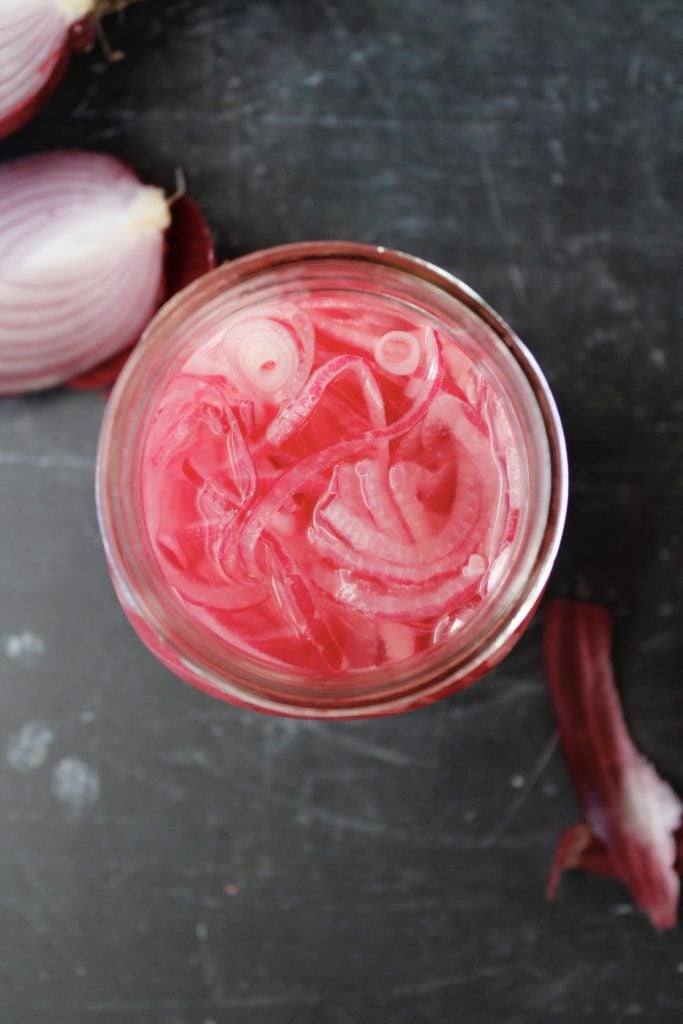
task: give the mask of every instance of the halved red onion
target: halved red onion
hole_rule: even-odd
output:
[[[636,902],[659,930],[675,927],[680,885],[676,870],[677,853],[676,834],[681,825],[683,805],[671,786],[662,779],[634,745],[627,728],[619,702],[611,662],[612,619],[608,610],[596,605],[556,599],[547,605],[544,634],[544,657],[549,687],[558,721],[560,740],[586,821],[569,829],[560,840],[547,890],[550,898],[554,895],[563,869],[579,867],[618,877],[630,890]]]
[[[0,67],[0,138],[10,135],[37,113],[59,82],[68,64],[71,52],[83,52],[91,47],[95,39],[94,27],[96,20],[113,5],[96,0],[1,0],[0,5],[0,52],[2,56]]]
[[[215,267],[215,253],[211,232],[200,208],[189,196],[185,195],[173,201],[169,201],[171,222],[166,234],[164,269],[165,286],[163,300],[168,300],[179,291]],[[103,390],[105,394],[111,389],[129,356],[134,343],[105,359],[92,368],[69,378],[67,385],[77,390]],[[243,411],[243,418],[249,414],[246,407]]]
[[[65,151],[23,158],[0,167],[0,393],[15,393],[51,387],[89,368],[136,340],[162,298],[163,282],[164,235],[170,223],[169,206],[160,188],[143,185],[129,168],[111,156],[79,151]]]

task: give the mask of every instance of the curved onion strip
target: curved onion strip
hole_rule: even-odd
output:
[[[482,538],[472,536],[478,530],[483,536],[489,526],[486,508],[492,508],[497,496],[481,479],[481,472],[472,455],[463,449],[456,456],[456,489],[446,523],[436,534],[431,528],[425,539],[414,542],[404,542],[371,525],[359,512],[346,506],[334,495],[327,495],[316,509],[315,523],[311,533],[311,540],[315,543],[317,527],[324,526],[343,540],[352,548],[363,553],[371,565],[375,560],[415,570],[447,557],[468,538],[471,543],[478,544]]]
[[[175,378],[173,388],[164,396],[164,400],[155,416],[152,431],[153,438],[163,438],[160,442],[151,447],[150,460],[152,466],[156,467],[166,460],[183,441],[193,427],[203,415],[204,406],[213,403],[223,410],[227,407],[227,403],[218,383],[213,380],[198,381],[189,375],[180,374]]]
[[[455,602],[462,603],[468,600],[476,601],[480,599],[478,582],[471,580],[460,574],[443,579],[434,587],[426,591],[422,585],[395,584],[389,589],[383,582],[376,585],[344,569],[332,570],[320,565],[312,569],[313,580],[323,593],[335,601],[363,614],[389,619],[418,621],[442,614],[452,608]]]
[[[229,539],[235,518],[246,511],[255,493],[257,485],[257,474],[251,452],[245,440],[234,412],[223,399],[217,386],[207,383],[200,396],[196,393],[186,405],[187,411],[162,444],[155,447],[150,462],[155,468],[172,457],[191,432],[203,428],[219,439],[218,452],[225,445],[216,468],[216,476],[205,476],[206,469],[192,465],[193,459],[187,456],[183,463],[183,474],[193,479],[198,487],[196,502],[198,512],[207,529],[199,532],[194,526],[194,534],[209,536],[218,532],[223,536],[218,556],[220,562]],[[192,445],[200,458],[205,445],[206,435],[197,434]],[[159,416],[155,425],[158,433],[160,425]],[[185,528],[183,536],[190,537]],[[215,529],[220,522],[220,530]]]
[[[355,570],[364,576],[393,581],[429,581],[451,571],[460,564],[456,552],[467,543],[467,558],[471,549],[479,547],[482,539],[478,534],[485,528],[477,521],[481,513],[480,496],[478,492],[475,501],[469,495],[463,503],[467,515],[460,519],[456,513],[449,524],[450,530],[445,530],[431,544],[429,540],[414,546],[408,561],[406,547],[400,542],[393,542],[339,503],[316,513],[316,523],[309,531],[309,538],[320,554],[333,557],[338,564]]]
[[[410,583],[431,584],[447,575],[452,575],[454,569],[463,569],[462,560],[458,563],[445,564],[444,558],[432,563],[403,565],[381,558],[369,556],[366,548],[354,548],[330,531],[317,529],[314,534],[311,529],[309,536],[319,556],[330,559],[343,570],[353,571],[359,579],[381,581],[392,584],[403,584]]]
[[[414,536],[399,503],[394,500],[395,496],[387,485],[387,468],[390,480],[392,471],[386,464],[386,458],[379,459],[369,459],[358,462],[354,468],[360,479],[362,498],[374,522],[380,529],[405,541],[414,540]]]
[[[148,528],[154,537],[164,575],[182,599],[210,609],[233,610],[249,607],[265,600],[269,590],[263,586],[234,579],[226,552],[237,517],[246,511],[255,492],[257,481],[255,466],[235,416],[214,385],[208,384],[202,389],[204,400],[196,400],[176,429],[176,435],[165,448],[156,447],[156,460],[150,464],[157,469],[162,461],[174,460],[176,465],[181,464],[181,473],[197,483],[196,508],[200,518],[196,523],[184,525],[179,532],[170,528],[164,507],[147,508]],[[205,556],[219,583],[194,579],[190,570],[194,557],[191,546],[197,542],[203,547]],[[215,476],[206,476],[206,467],[201,464],[202,453],[213,434],[213,444],[220,450],[224,442],[225,460],[219,458]],[[188,449],[197,453],[199,465],[193,465],[187,450],[178,448],[191,432],[199,430]]]
[[[261,583],[239,583],[234,580],[226,578],[224,584],[211,583],[189,578],[186,571],[175,566],[170,558],[164,558],[162,567],[165,577],[181,599],[189,604],[195,605],[208,609],[228,611],[250,608],[265,601],[269,596],[268,586]],[[163,555],[165,550],[173,551],[162,538],[157,543],[157,550]]]
[[[298,634],[315,646],[329,668],[333,670],[339,669],[343,661],[343,654],[332,632],[320,613],[317,601],[305,575],[280,542],[273,537],[269,537],[266,547],[270,583],[276,600],[287,620],[291,622]]]
[[[75,151],[54,153],[25,158],[0,166],[0,393],[13,393],[52,386],[108,357],[136,339],[154,311],[161,296],[164,232],[169,222],[168,206],[160,190],[142,185],[129,169],[110,156]]]
[[[376,339],[381,336],[397,328],[397,315],[395,310],[389,311],[373,308],[361,310],[357,301],[340,297],[312,296],[302,302],[302,306],[306,309],[315,325],[319,341],[325,342],[325,336],[334,343],[359,349],[369,356],[374,357]],[[410,321],[406,314],[404,327],[407,331],[418,326]]]
[[[440,347],[432,331],[428,329],[425,348],[428,354],[422,395],[416,400],[408,411],[380,430],[369,430],[359,437],[341,441],[304,459],[291,469],[283,473],[267,494],[251,511],[250,517],[241,532],[239,539],[240,554],[248,572],[257,572],[256,550],[260,536],[288,497],[309,483],[328,473],[336,464],[356,457],[369,447],[376,448],[379,442],[396,438],[415,427],[427,414],[438,392],[443,374],[443,362]]]
[[[386,424],[386,416],[382,395],[371,369],[365,359],[348,356],[338,356],[330,359],[312,373],[302,390],[288,403],[280,409],[266,430],[266,441],[273,445],[281,444],[301,427],[308,419],[320,401],[326,389],[345,373],[352,373],[357,376],[365,399],[371,424],[376,429],[382,429]]]
[[[329,492],[337,494],[345,504],[357,505],[364,502],[360,477],[356,470],[359,463],[348,462],[334,467],[328,490]]]
[[[402,460],[394,462],[389,471],[389,484],[391,493],[397,506],[400,507],[411,534],[410,540],[414,543],[421,537],[429,536],[433,531],[433,525],[430,521],[430,515],[424,502],[421,498],[422,493],[434,489],[434,477],[442,477],[444,470],[452,476],[454,472],[453,465],[446,464],[435,471],[430,471],[417,463]]]

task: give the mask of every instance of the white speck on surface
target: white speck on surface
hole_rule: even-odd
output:
[[[662,618],[668,618],[674,615],[675,609],[673,605],[669,603],[662,603],[657,607],[658,615]]]
[[[54,735],[47,725],[39,721],[29,721],[17,732],[10,737],[6,750],[6,759],[8,764],[18,772],[30,772],[42,766],[46,759]]]
[[[87,968],[83,965],[77,965],[74,969],[75,975],[79,977],[83,977],[87,976]]]
[[[80,759],[73,757],[69,757],[61,760],[55,767],[52,774],[52,786],[53,792],[57,799],[65,805],[71,817],[77,817],[89,806],[98,800],[100,793],[100,781],[97,772],[90,766]]]
[[[564,144],[562,140],[558,138],[551,138],[548,142],[548,147],[555,161],[558,166],[566,166],[567,162],[566,154]]]
[[[679,962],[676,966],[676,972],[679,973],[683,974],[683,962]]]
[[[553,797],[557,795],[558,791],[557,785],[551,782],[546,782],[542,787],[542,791],[543,795],[549,797]]]
[[[633,87],[637,86],[639,80],[642,62],[642,55],[639,53],[635,53],[629,60],[627,70],[627,81],[629,85]]]
[[[208,928],[205,922],[197,922],[195,929],[196,937],[201,941],[207,941],[208,937]]]
[[[627,916],[632,915],[636,912],[635,908],[632,904],[624,903],[620,903],[613,907],[612,911],[615,916]]]
[[[671,553],[668,548],[663,548],[659,551],[658,555],[660,562],[664,563],[668,562],[671,558]]]
[[[652,348],[649,353],[649,360],[654,367],[664,369],[667,364],[667,355],[661,348]]]
[[[525,783],[525,779],[524,775],[520,774],[516,774],[511,777],[510,781],[510,785],[515,789],[521,789]]]
[[[45,653],[45,642],[40,636],[28,630],[5,637],[3,645],[6,656],[13,660],[31,664]]]

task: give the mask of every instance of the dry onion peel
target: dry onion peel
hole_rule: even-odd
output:
[[[557,599],[547,605],[544,632],[544,656],[547,679],[558,722],[560,740],[586,821],[569,829],[559,842],[546,892],[550,899],[554,897],[563,870],[576,867],[619,878],[630,890],[635,901],[660,931],[676,925],[680,883],[676,869],[683,805],[676,794],[635,747],[626,726],[615,685],[610,655],[613,618],[604,607]]]

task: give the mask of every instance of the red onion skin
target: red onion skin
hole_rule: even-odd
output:
[[[43,107],[60,82],[66,71],[73,53],[84,53],[91,49],[95,41],[95,32],[90,17],[86,16],[69,27],[55,63],[48,78],[39,89],[23,102],[12,109],[0,120],[0,140],[12,134],[29,122]]]
[[[610,660],[612,618],[605,607],[554,598],[546,608],[544,635],[544,659],[550,693],[558,719],[559,737],[586,820],[566,831],[559,842],[547,888],[548,898],[554,897],[563,870],[577,867],[620,878],[657,930],[666,930],[676,926],[679,891],[676,862],[683,804],[635,747],[623,717]]]

